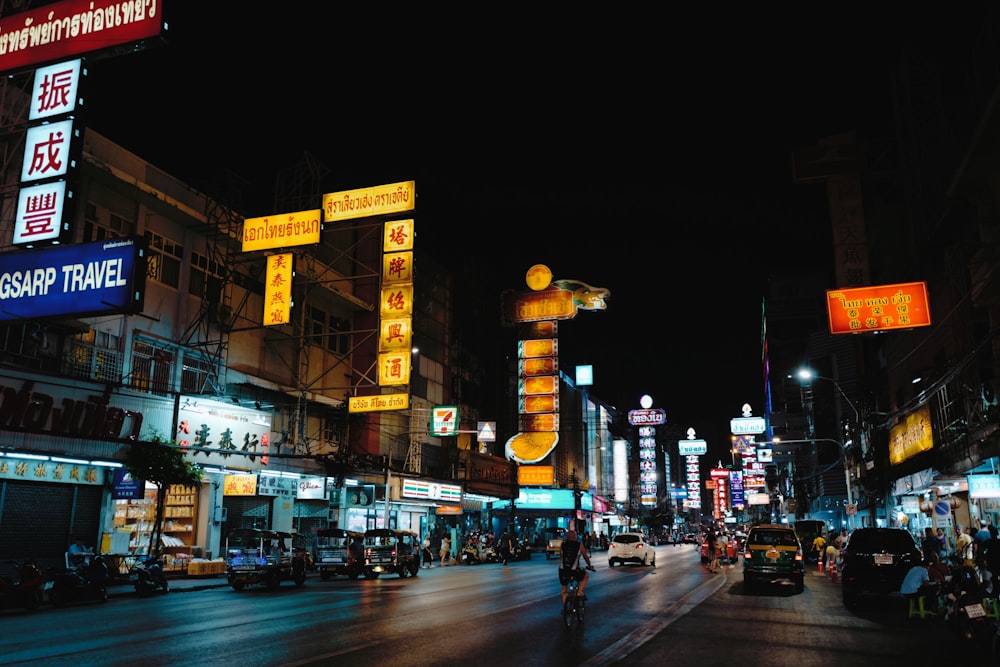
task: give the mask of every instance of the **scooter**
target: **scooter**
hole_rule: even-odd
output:
[[[43,588],[46,581],[41,570],[35,562],[30,560],[25,560],[20,562],[14,561],[9,562],[16,568],[16,578],[7,576],[0,578],[0,606],[7,607],[21,607],[27,611],[33,611],[39,607],[43,601]]]
[[[970,641],[989,641],[995,633],[995,628],[984,607],[984,600],[987,596],[982,584],[979,574],[975,568],[968,566],[962,566],[953,571],[951,580],[942,591],[946,610],[945,619],[948,626],[959,638]]]
[[[103,556],[98,555],[93,557],[89,565],[82,565],[75,568],[58,568],[50,571],[50,577],[45,586],[49,601],[57,607],[62,607],[69,603],[92,601],[106,602],[108,598],[107,586],[110,580],[110,568]]]
[[[145,597],[160,591],[164,593],[169,592],[169,584],[165,575],[161,561],[156,554],[150,554],[139,558],[130,571],[130,580],[139,596]]]

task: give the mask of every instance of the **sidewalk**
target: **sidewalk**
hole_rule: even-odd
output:
[[[171,593],[177,592],[196,591],[214,588],[225,587],[229,585],[225,574],[216,576],[189,576],[168,578],[169,588]],[[109,598],[133,596],[137,595],[133,585],[125,576],[115,579],[108,587]]]

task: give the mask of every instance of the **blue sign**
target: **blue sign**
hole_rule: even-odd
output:
[[[0,254],[0,321],[55,316],[91,316],[105,314],[133,314],[142,310],[146,272],[144,240],[130,237],[83,244],[63,245],[41,249]]]
[[[112,495],[113,499],[140,499],[144,497],[144,481],[136,479],[129,472],[122,468],[114,470],[113,485],[113,491]]]

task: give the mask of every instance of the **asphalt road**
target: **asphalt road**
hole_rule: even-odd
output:
[[[908,619],[906,603],[901,599],[870,599],[853,611],[843,607],[840,585],[824,574],[809,570],[804,592],[797,596],[789,585],[764,593],[746,594],[744,590],[739,565],[714,576],[713,590],[696,589],[691,596],[702,593],[700,604],[677,605],[652,621],[632,647],[621,645],[622,655],[614,652],[615,646],[589,661],[588,665],[627,665],[631,667],[661,667],[665,664],[704,665],[770,665],[802,667],[832,666],[883,667],[890,665],[997,664],[990,658],[992,647],[959,639],[946,625],[942,618]]]

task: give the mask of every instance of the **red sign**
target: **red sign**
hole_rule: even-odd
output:
[[[112,47],[153,38],[161,34],[163,23],[163,0],[63,0],[0,19],[0,72],[9,72]]]
[[[867,287],[827,290],[827,307],[831,334],[870,332],[926,326],[931,325],[926,282],[914,282]]]
[[[666,422],[665,410],[658,408],[653,409],[638,409],[629,411],[628,416],[629,424],[634,425],[660,425]]]

